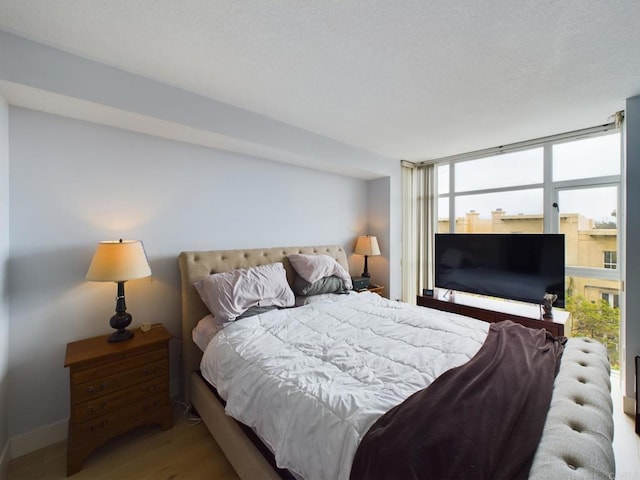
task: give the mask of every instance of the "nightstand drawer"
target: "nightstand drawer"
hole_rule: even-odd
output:
[[[130,430],[136,423],[145,424],[144,420],[148,417],[157,417],[157,413],[171,409],[171,405],[167,395],[166,394],[158,394],[148,398],[142,399],[128,405],[126,409],[116,411],[88,421],[76,424],[71,433],[75,442],[81,443],[88,442],[100,441]]]
[[[165,357],[164,359],[148,364],[140,365],[128,371],[124,371],[120,373],[102,378],[97,378],[92,381],[72,386],[72,398],[75,404],[81,402],[111,393],[128,386],[133,385],[151,378],[168,374],[168,361]]]
[[[155,379],[127,388],[118,391],[80,404],[75,406],[73,413],[77,422],[83,422],[109,413],[118,410],[126,408],[131,404],[139,400],[144,399],[156,394],[161,393],[168,398],[168,386],[165,378],[161,377]]]
[[[103,361],[99,363],[95,362],[89,364],[74,368],[71,375],[71,380],[73,384],[78,384],[91,381],[125,371],[129,372],[137,366],[144,365],[166,358],[166,350],[164,346],[160,348],[157,347],[138,352],[134,355],[130,354],[122,354],[114,358],[112,362],[106,363]]]

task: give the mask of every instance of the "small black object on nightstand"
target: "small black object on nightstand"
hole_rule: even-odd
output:
[[[357,291],[364,290],[368,288],[370,282],[370,278],[368,277],[352,277],[353,289]]]

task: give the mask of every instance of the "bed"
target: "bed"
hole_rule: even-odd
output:
[[[612,447],[613,428],[609,378],[609,365],[604,347],[598,343],[588,339],[571,338],[565,345],[542,435],[528,475],[532,479],[613,479],[615,465]],[[294,280],[294,272],[286,257],[293,254],[328,255],[348,270],[347,256],[340,246],[310,246],[260,249],[184,252],[179,255],[182,291],[183,379],[183,398],[194,406],[240,477],[244,479],[276,479],[289,474],[275,468],[273,459],[248,428],[226,414],[223,402],[200,373],[200,365],[203,355],[202,350],[191,341],[193,327],[209,313],[193,284],[214,273],[282,262],[290,285]]]

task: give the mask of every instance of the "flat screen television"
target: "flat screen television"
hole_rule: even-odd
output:
[[[542,304],[545,293],[557,294],[557,299],[554,305],[562,308],[565,304],[565,243],[563,234],[435,234],[435,287],[445,289],[508,299],[531,303]]]

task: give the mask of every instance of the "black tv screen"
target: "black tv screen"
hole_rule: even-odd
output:
[[[556,294],[558,298],[554,304],[559,307],[565,307],[565,246],[563,234],[435,234],[435,287],[440,288],[514,300],[531,303],[542,304],[545,293]]]

